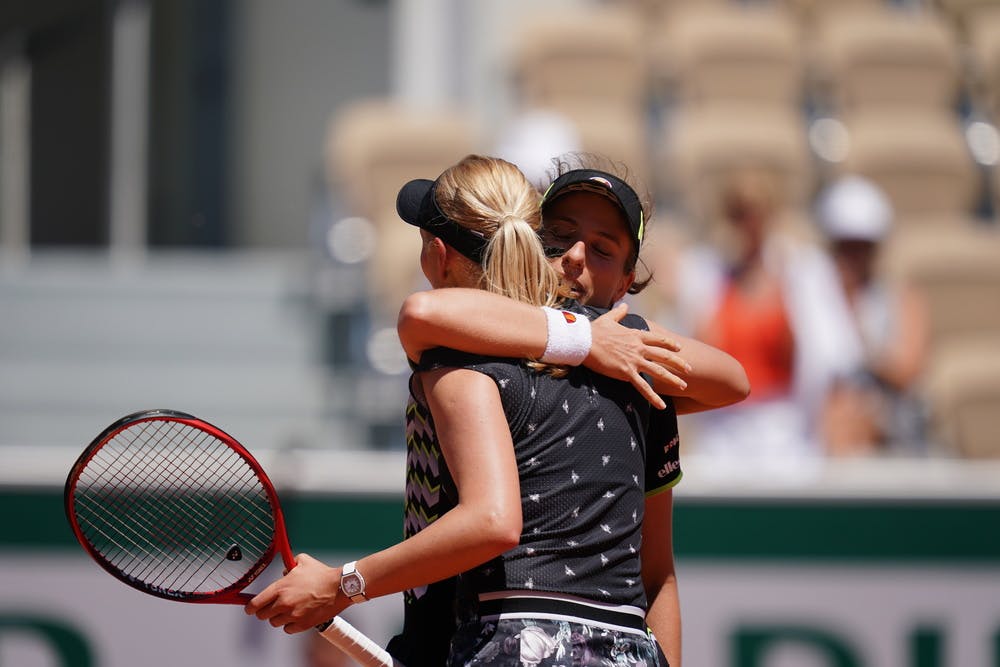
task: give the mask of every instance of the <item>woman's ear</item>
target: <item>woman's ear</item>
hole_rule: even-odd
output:
[[[420,263],[423,273],[433,288],[444,286],[447,274],[447,248],[441,239],[421,230],[422,244]]]

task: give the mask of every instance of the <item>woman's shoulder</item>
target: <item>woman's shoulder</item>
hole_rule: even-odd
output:
[[[574,300],[564,303],[564,309],[573,312],[585,315],[588,319],[593,320],[609,312],[610,308],[601,308],[587,305],[583,305]],[[619,323],[629,328],[644,330],[649,330],[649,326],[645,318],[637,314],[629,312]]]

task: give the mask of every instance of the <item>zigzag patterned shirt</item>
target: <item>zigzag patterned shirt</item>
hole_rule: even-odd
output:
[[[409,381],[410,392],[406,409],[406,479],[404,517],[404,537],[409,538],[421,531],[457,504],[458,493],[442,454],[430,411],[425,400],[418,378],[414,374]],[[403,632],[392,639],[386,648],[396,659],[408,667],[439,667],[446,662],[450,640],[457,627],[455,607],[456,591],[456,578],[448,579],[404,592],[404,621]]]

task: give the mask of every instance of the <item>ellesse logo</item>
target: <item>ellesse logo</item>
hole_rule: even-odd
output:
[[[568,324],[572,324],[576,322],[576,317],[573,313],[562,311],[562,315]]]

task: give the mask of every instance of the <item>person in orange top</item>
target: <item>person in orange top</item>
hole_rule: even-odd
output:
[[[716,346],[740,360],[754,389],[749,401],[764,400],[789,394],[792,385],[793,377],[794,338],[780,290],[776,285],[767,285],[762,294],[746,294],[737,284],[731,283],[725,289],[714,319],[706,325],[703,335]]]
[[[829,377],[846,361],[831,353],[831,322],[841,319],[845,308],[832,264],[821,246],[785,232],[779,223],[783,203],[773,176],[764,170],[748,169],[733,173],[723,186],[720,201],[721,220],[709,242],[689,247],[678,263],[679,311],[693,337],[732,355],[743,365],[754,392],[742,405],[713,412],[710,418],[699,419],[691,439],[697,451],[714,457],[712,470],[725,471],[727,460],[739,471],[748,459],[797,474],[804,464],[823,455],[816,434],[816,424]]]
[[[722,211],[726,226],[722,231],[728,236],[720,246],[727,255],[724,279],[714,312],[708,312],[698,325],[698,337],[740,359],[754,389],[751,401],[769,400],[790,394],[792,390],[795,342],[783,294],[782,276],[767,256],[769,237],[772,231],[777,204],[772,182],[759,172],[741,172],[728,182],[723,194]]]

